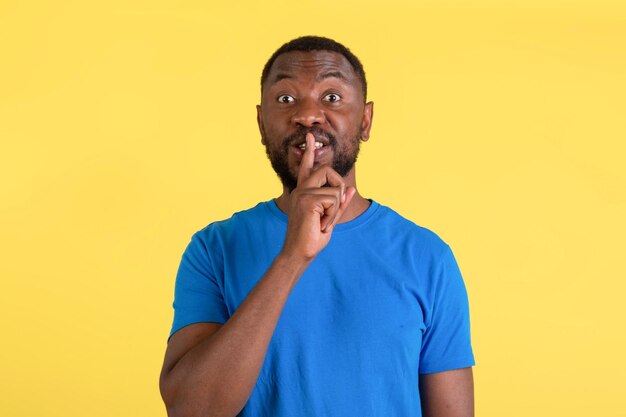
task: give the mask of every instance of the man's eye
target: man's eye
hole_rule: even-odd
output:
[[[324,96],[323,100],[334,103],[335,102],[337,102],[341,100],[341,96],[335,93],[330,93],[325,96]]]
[[[281,103],[291,103],[296,100],[291,96],[287,95],[281,95],[278,97],[278,101]]]

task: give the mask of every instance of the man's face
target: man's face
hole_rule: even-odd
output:
[[[298,52],[281,54],[273,64],[263,88],[261,105],[257,107],[258,121],[263,143],[273,167],[286,187],[291,191],[296,187],[296,179],[303,153],[306,133],[311,132],[315,136],[316,144],[314,169],[327,164],[344,177],[352,171],[359,151],[359,141],[369,139],[373,103],[364,103],[360,80],[345,57],[338,53],[326,51]]]

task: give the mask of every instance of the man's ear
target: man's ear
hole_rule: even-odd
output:
[[[264,146],[265,144],[264,136],[263,134],[264,130],[263,127],[262,114],[262,110],[261,105],[256,105],[257,115],[257,122],[260,134],[261,134],[261,142]]]
[[[360,139],[364,142],[368,140],[370,136],[370,132],[373,116],[373,110],[374,104],[371,100],[370,102],[366,103],[364,107],[363,117],[361,127],[361,137]]]

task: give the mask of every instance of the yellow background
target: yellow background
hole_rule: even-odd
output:
[[[363,148],[358,165],[360,191],[437,233],[453,247],[470,295],[478,416],[625,416],[626,328],[624,319],[626,207],[626,3],[619,1],[405,1],[225,2],[195,1],[61,1],[39,2],[0,0],[0,327],[0,415],[10,417],[165,416],[157,382],[171,320],[174,278],[181,255],[192,233],[211,222],[280,194],[280,186],[264,155],[255,121],[261,68],[274,49],[289,39],[306,33],[330,36],[349,46],[365,64],[375,113],[371,139]]]

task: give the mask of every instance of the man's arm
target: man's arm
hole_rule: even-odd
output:
[[[162,396],[170,416],[234,416],[243,408],[257,380],[270,339],[288,295],[305,267],[296,265],[288,259],[279,257],[274,262],[265,275],[233,315],[223,326],[207,323],[188,326],[175,333],[169,341],[160,381]]]
[[[429,374],[421,374],[419,383],[422,408],[422,415],[425,417],[474,417],[474,399],[473,376],[472,367]]]
[[[307,145],[300,167],[297,187],[291,194],[287,232],[283,248],[262,278],[225,324],[201,323],[188,326],[176,332],[171,338],[167,349],[160,380],[161,393],[170,417],[219,416],[235,416],[245,405],[257,381],[273,332],[289,295],[300,277],[317,254],[329,241],[334,226],[348,206],[356,191],[353,187],[346,189],[342,178],[328,166],[313,171],[314,155],[314,136],[307,134]],[[325,183],[332,186],[321,188]]]

